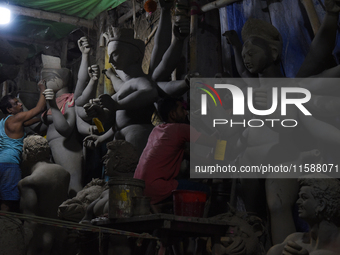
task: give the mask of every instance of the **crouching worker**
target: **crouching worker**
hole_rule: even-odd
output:
[[[19,211],[19,191],[17,185],[21,178],[21,171],[19,165],[21,161],[21,157],[23,145],[23,142],[25,135],[24,127],[35,123],[36,122],[40,121],[40,118],[33,118],[44,110],[46,103],[43,93],[45,89],[44,81],[40,81],[38,84],[40,91],[40,97],[36,106],[30,110],[24,112],[22,103],[20,103],[18,99],[11,95],[7,95],[2,98],[0,102],[0,109],[6,115],[0,122],[0,205],[0,209],[4,211]]]
[[[153,129],[148,139],[148,142],[141,156],[133,178],[141,179],[145,181],[144,195],[151,198],[151,204],[162,203],[172,199],[172,190],[189,190],[202,191],[210,195],[210,188],[204,184],[187,180],[175,180],[180,171],[181,165],[186,149],[186,142],[193,142],[211,147],[215,147],[216,143],[216,139],[207,135],[199,133],[188,125],[187,112],[184,108],[182,101],[178,99],[170,98],[163,98],[158,103],[158,112],[164,123],[157,126]]]

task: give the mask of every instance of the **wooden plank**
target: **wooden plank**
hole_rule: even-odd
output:
[[[126,231],[132,231],[138,233],[142,233],[147,232],[152,233],[156,229],[158,229],[170,236],[191,236],[195,237],[202,236],[219,236],[224,235],[230,223],[226,221],[222,221],[209,218],[202,218],[183,216],[178,216],[170,214],[161,214],[155,214],[116,219],[108,220],[110,219],[104,220],[99,218],[92,221],[93,225],[106,227]]]
[[[309,20],[313,30],[315,36],[320,27],[320,23],[319,18],[316,12],[313,1],[311,0],[301,0],[305,8],[308,15]]]
[[[118,19],[118,23],[121,24],[122,24],[127,20],[135,15],[136,12],[138,12],[144,8],[138,8],[135,10],[131,9],[130,11],[123,15]]]
[[[46,46],[50,46],[54,45],[55,42],[54,41],[40,40],[35,39],[22,36],[18,36],[6,34],[2,32],[1,34],[0,32],[0,36],[3,40],[4,39],[11,41],[20,42],[29,45],[34,44],[38,44]]]
[[[49,12],[45,11],[28,8],[19,6],[11,5],[7,6],[13,13],[21,15],[26,16],[37,18],[39,19],[50,20],[63,23],[71,24],[77,26],[81,26],[89,28],[93,28],[93,21],[71,16],[65,15],[58,13]]]

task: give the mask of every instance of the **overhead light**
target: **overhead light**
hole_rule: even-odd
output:
[[[8,24],[10,21],[10,10],[8,8],[0,7],[0,24]]]

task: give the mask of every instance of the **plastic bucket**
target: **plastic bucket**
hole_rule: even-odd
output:
[[[175,190],[172,192],[173,196],[174,214],[177,215],[182,216],[201,217],[203,216],[205,204],[207,196],[206,193],[200,191],[184,190]]]
[[[133,213],[132,200],[133,197],[140,197],[143,195],[143,191],[145,186],[145,182],[143,180],[131,178],[110,178],[109,183],[109,219],[120,218],[127,218],[131,217]]]

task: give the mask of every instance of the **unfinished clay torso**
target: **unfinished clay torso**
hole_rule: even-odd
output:
[[[134,106],[132,105],[123,110],[118,110],[116,113],[116,127],[118,131],[123,129],[130,125],[140,124],[143,125],[147,124],[150,125],[151,123],[151,117],[155,109],[152,102],[145,102],[141,101],[139,104]],[[130,87],[132,90],[136,90],[135,86],[136,87],[145,84],[144,86],[155,87],[155,84],[156,83],[145,77],[138,78],[134,78],[129,80],[124,83],[124,86]]]
[[[21,211],[25,214],[44,217],[53,219],[57,219],[57,211],[60,204],[67,199],[70,177],[70,175],[62,166],[48,162],[50,154],[48,143],[44,137],[36,136],[30,136],[24,140],[22,169],[24,175],[28,175],[20,181],[18,185],[21,195]],[[47,225],[29,221],[25,221],[24,226],[32,232],[31,238],[27,238],[28,246],[28,250],[27,254],[36,254],[40,252],[48,255],[52,251],[60,250],[53,245],[59,246],[58,241],[62,241],[62,234],[65,230],[61,228],[56,228]]]
[[[24,188],[27,184],[29,187],[33,187],[36,193],[39,198],[36,205],[37,215],[50,218],[57,218],[57,209],[61,203],[67,199],[68,187],[69,180],[70,176],[65,170],[64,168],[59,165],[43,162],[38,162],[34,167],[34,173],[27,177],[26,177],[19,182],[19,187]],[[53,199],[51,199],[51,195],[53,195]],[[33,199],[29,197],[25,199]]]
[[[78,191],[82,188],[81,179],[82,150],[82,146],[81,146],[76,128],[75,120],[73,117],[75,114],[75,107],[73,106],[71,107],[67,106],[64,116],[67,122],[70,116],[71,122],[69,123],[72,128],[70,135],[66,137],[61,135],[57,130],[53,122],[48,125],[47,136],[46,136],[50,146],[55,163],[59,164],[65,168],[71,175],[70,190]]]

